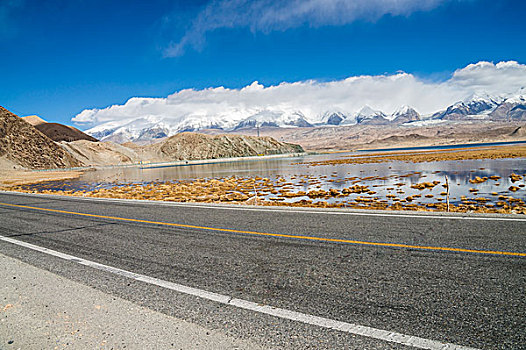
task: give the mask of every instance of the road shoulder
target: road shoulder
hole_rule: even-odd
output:
[[[240,339],[236,339],[216,331],[208,330],[201,326],[156,312],[119,298],[114,297],[92,288],[45,271],[4,255],[0,254],[0,280],[5,281],[0,287],[0,348],[11,349],[84,349],[88,348],[117,349],[144,349],[149,348],[172,349],[260,349],[259,345]]]

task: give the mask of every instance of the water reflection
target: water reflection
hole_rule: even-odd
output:
[[[415,163],[396,161],[382,163],[348,164],[313,166],[296,163],[329,160],[351,154],[327,154],[325,155],[308,155],[301,157],[181,166],[150,168],[142,169],[138,167],[100,170],[86,173],[77,180],[33,185],[34,189],[50,188],[59,190],[105,188],[126,184],[141,184],[179,180],[212,179],[219,179],[232,176],[243,178],[252,178],[257,176],[267,178],[276,183],[280,180],[289,183],[289,192],[336,189],[340,191],[345,188],[357,183],[369,186],[378,200],[397,200],[416,195],[419,203],[430,203],[445,200],[445,177],[449,177],[451,199],[451,203],[460,203],[462,196],[473,198],[485,197],[490,204],[497,204],[499,195],[511,195],[522,200],[526,200],[525,179],[512,183],[510,176],[513,172],[521,175],[526,174],[526,160],[518,158],[512,159],[496,159],[430,162],[426,163]],[[422,190],[410,187],[418,183],[434,181],[441,183],[435,187]],[[315,200],[322,200],[334,203],[356,199],[356,195]],[[498,180],[489,179],[483,183],[475,184],[469,183],[477,176],[482,177],[499,176]],[[285,198],[289,202],[305,199],[309,197]],[[520,189],[515,192],[508,190],[511,185],[516,186]],[[268,198],[275,196],[269,193],[261,196]],[[473,187],[479,191],[470,192]]]

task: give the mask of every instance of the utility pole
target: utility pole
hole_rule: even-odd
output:
[[[447,212],[451,211],[450,210],[450,189],[449,182],[447,174],[445,177],[446,182],[447,196],[446,194],[447,208]]]

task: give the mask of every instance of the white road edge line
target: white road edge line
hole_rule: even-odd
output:
[[[0,194],[18,195],[32,197],[46,197],[75,200],[98,202],[113,202],[130,203],[146,205],[155,205],[194,208],[209,209],[247,211],[290,213],[316,214],[333,215],[369,216],[378,217],[389,217],[431,219],[490,221],[499,221],[526,222],[526,218],[497,217],[487,216],[469,216],[465,215],[461,216],[452,215],[448,213],[438,213],[437,215],[421,214],[398,214],[395,212],[389,213],[343,211],[346,209],[324,210],[313,210],[308,208],[300,210],[289,207],[266,208],[253,206],[249,207],[242,207],[240,204],[239,207],[218,205],[195,204],[160,201],[110,198],[81,197],[44,194],[23,193],[8,191],[0,191]]]
[[[421,349],[442,350],[474,350],[474,348],[417,337],[361,325],[344,322],[284,309],[256,303],[196,288],[186,286],[102,264],[21,241],[0,235],[0,240],[46,254],[93,268],[175,291],[181,293],[224,304],[284,319],[301,322],[307,324],[389,342],[396,343]]]

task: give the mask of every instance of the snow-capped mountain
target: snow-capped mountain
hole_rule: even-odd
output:
[[[526,89],[522,88],[517,93],[507,97],[499,96],[490,96],[486,94],[477,94],[463,101],[458,102],[448,107],[444,110],[436,113],[432,116],[433,119],[450,120],[475,120],[480,119],[494,121],[522,121],[526,120]]]
[[[286,126],[305,127],[309,127],[314,126],[308,122],[302,112],[297,111],[291,113],[287,113],[276,111],[261,111],[243,120],[236,125],[234,129],[251,128],[258,126],[259,127],[282,127]]]
[[[368,106],[364,106],[359,112],[354,115],[354,119],[357,124],[365,124],[374,125],[385,124],[389,122],[386,115],[382,111],[375,110]]]
[[[417,121],[421,120],[420,114],[414,109],[409,106],[406,105],[402,106],[393,113],[389,118],[390,121],[396,124],[400,124]]]
[[[282,109],[278,106],[261,110],[236,108],[220,114],[210,115],[200,111],[189,111],[181,115],[172,115],[154,114],[144,117],[104,123],[87,130],[88,134],[103,141],[108,140],[120,143],[129,141],[140,142],[149,142],[186,131],[196,131],[206,129],[218,129],[227,131],[258,127],[272,127],[279,128],[325,126],[366,125],[398,125],[416,122],[424,122],[428,119],[442,121],[485,120],[490,121],[526,121],[526,88],[514,94],[506,96],[491,96],[487,94],[479,94],[473,95],[462,101],[457,102],[436,113],[423,117],[411,106],[402,106],[389,115],[365,105],[357,112],[347,112],[334,108],[329,108],[324,112],[314,114],[312,110]],[[140,107],[147,110],[147,107]]]
[[[501,96],[493,97],[486,94],[476,94],[462,101],[460,101],[446,108],[446,110],[438,112],[433,115],[433,119],[452,120],[461,120],[470,118],[479,118],[489,114],[502,103],[504,99]]]
[[[114,121],[98,125],[86,131],[90,135],[104,141],[112,141],[121,143],[129,141],[147,141],[174,135],[181,132],[208,129],[235,130],[246,128],[259,127],[310,127],[314,125],[308,121],[301,111],[287,111],[273,110],[253,111],[248,110],[244,111],[234,111],[227,115],[211,115],[192,113],[175,117],[170,115],[164,116],[152,116],[116,122]]]
[[[340,125],[347,117],[343,112],[339,111],[329,111],[325,112],[322,118],[320,125]]]
[[[521,93],[507,99],[506,99],[499,105],[490,113],[490,117],[492,120],[513,121],[526,121],[526,95]]]

